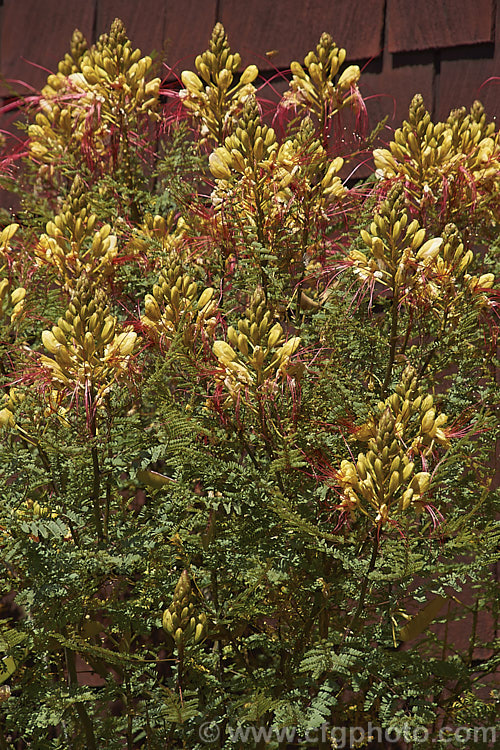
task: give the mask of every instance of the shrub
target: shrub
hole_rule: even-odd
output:
[[[289,88],[273,109],[257,85],[258,69],[242,66],[219,23],[178,93],[154,78],[155,63],[133,47],[118,19],[92,47],[75,31],[70,50],[35,102],[26,102],[26,148],[17,158],[4,146],[2,184],[20,196],[18,216],[3,216],[0,250],[2,428],[0,533],[5,601],[0,640],[3,657],[0,747],[41,748],[286,747],[286,727],[295,746],[330,746],[330,728],[356,728],[366,746],[372,728],[397,731],[412,746],[467,746],[457,726],[492,727],[496,710],[492,679],[499,658],[492,639],[498,613],[492,564],[498,559],[498,530],[492,482],[498,396],[496,383],[499,135],[478,102],[434,124],[420,95],[414,96],[407,120],[393,134],[382,124],[367,135],[358,69],[326,33],[301,64],[292,61]],[[373,153],[376,172],[366,180],[347,179],[356,159]],[[356,133],[354,150],[337,136],[344,126]],[[467,634],[468,648],[456,647],[456,621]]]

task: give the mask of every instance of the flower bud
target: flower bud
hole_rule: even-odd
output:
[[[257,78],[259,71],[256,65],[250,65],[242,72],[240,79],[240,85],[244,86],[253,82]]]
[[[355,86],[359,80],[361,75],[359,66],[355,65],[350,65],[344,70],[339,79],[337,85],[337,89],[340,91],[346,90],[351,87]]]

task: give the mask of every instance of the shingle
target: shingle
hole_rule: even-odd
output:
[[[370,0],[368,13],[366,0],[352,0],[348,2],[338,0],[322,3],[315,0],[290,0],[286,3],[266,0],[246,0],[243,6],[240,0],[220,0],[219,19],[225,27],[231,47],[241,53],[245,62],[255,62],[262,70],[287,67],[292,60],[302,60],[306,53],[315,47],[322,32],[330,33],[338,45],[345,48],[349,59],[367,59],[379,55],[381,51],[384,4],[383,0]],[[271,65],[266,57],[265,52],[276,50]]]
[[[383,68],[380,73],[366,73],[361,75],[360,86],[362,94],[366,100],[366,104],[370,119],[371,129],[384,117],[388,117],[387,126],[394,128],[398,128],[403,119],[407,118],[409,105],[414,95],[418,93],[422,94],[427,108],[431,110],[433,102],[434,67],[431,53],[422,53],[412,55],[405,65],[395,64],[391,55],[385,54]]]
[[[72,2],[61,0],[22,0],[5,0],[2,10],[2,20],[0,44],[0,71],[4,79],[17,79],[37,88],[43,85],[49,73],[55,71],[58,63],[68,50],[72,34],[75,28],[79,28],[89,41],[92,33],[95,8],[95,2]],[[8,88],[4,83],[0,88],[1,93],[9,92]],[[15,88],[26,93],[22,85],[15,83]]]
[[[463,106],[469,108],[475,99],[479,99],[483,104],[489,117],[500,117],[500,82],[499,78],[500,64],[500,55],[495,59],[442,59],[440,65],[440,71],[436,85],[437,119],[445,119],[451,110]]]
[[[493,20],[494,4],[492,0],[419,0],[388,0],[387,9],[387,20],[388,48],[391,53],[432,49],[488,42],[493,41]]]

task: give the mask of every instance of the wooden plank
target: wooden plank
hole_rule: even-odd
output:
[[[479,99],[485,107],[487,115],[491,118],[500,116],[500,3],[497,3],[496,22],[496,37],[495,44],[487,47],[479,46],[475,48],[457,48],[453,50],[442,50],[439,54],[439,72],[436,82],[436,95],[437,113],[440,120],[447,117],[451,109],[463,106],[470,107],[475,99]]]
[[[75,28],[79,28],[90,43],[95,11],[95,0],[88,2],[74,2],[70,0],[22,0],[5,0],[2,13],[2,23],[0,39],[0,69],[3,79],[18,79],[36,88],[43,86],[49,72],[57,70],[57,64],[68,50],[72,34]],[[10,84],[3,83],[0,89],[1,94],[11,93]],[[26,93],[26,88],[16,82],[13,89]]]
[[[207,49],[211,33],[216,22],[216,16],[217,0],[204,0],[200,4],[199,0],[169,0],[166,5],[166,18],[165,37],[167,41],[167,49],[166,62],[178,73],[186,69],[194,70],[194,58]]]
[[[302,61],[306,53],[315,47],[322,32],[330,33],[338,45],[345,48],[349,59],[367,59],[378,56],[381,52],[384,8],[384,0],[371,0],[368,13],[366,0],[319,2],[315,0],[274,0],[246,0],[243,11],[241,0],[220,0],[219,18],[228,33],[231,47],[242,54],[245,63],[254,62],[263,70],[288,67],[292,60]],[[266,57],[265,52],[276,50],[271,64]]]
[[[16,169],[19,165],[19,158],[26,151],[24,143],[26,136],[25,132],[16,127],[17,123],[22,122],[26,122],[25,114],[18,109],[13,107],[14,102],[9,99],[0,100],[0,133],[5,142],[5,149],[1,151],[0,156],[1,169],[2,174],[9,176],[15,176]],[[0,208],[6,209],[13,217],[20,207],[20,202],[18,196],[5,190],[0,187]]]
[[[493,41],[493,32],[494,0],[419,0],[388,0],[387,17],[388,50],[393,53],[409,51],[433,49],[487,42]]]
[[[405,65],[395,65],[391,55],[385,54],[383,68],[380,73],[367,72],[362,74],[359,85],[366,104],[369,117],[369,125],[371,129],[387,115],[387,125],[390,129],[399,127],[403,119],[407,119],[410,102],[415,94],[422,94],[427,109],[431,111],[433,103],[433,92],[434,70],[433,61],[431,53],[412,54]]]
[[[438,119],[445,119],[451,110],[463,106],[469,108],[476,99],[480,100],[485,107],[489,119],[500,118],[500,55],[497,55],[497,59],[441,59],[439,76],[437,84],[437,113]]]

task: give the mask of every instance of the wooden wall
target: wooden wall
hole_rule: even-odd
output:
[[[444,118],[452,107],[471,104],[475,98],[481,98],[491,116],[500,116],[500,0],[4,0],[0,1],[0,96],[7,102],[15,91],[29,94],[31,86],[40,87],[66,51],[72,31],[77,26],[91,42],[108,27],[115,16],[120,16],[126,25],[129,37],[145,54],[155,50],[174,71],[192,68],[195,55],[205,49],[212,26],[218,19],[226,27],[232,47],[242,53],[245,62],[255,62],[267,74],[285,70],[292,59],[302,60],[306,52],[315,45],[322,31],[330,32],[338,44],[346,48],[349,60],[365,67],[360,85],[373,123],[386,113],[396,127],[404,117],[413,93],[422,93],[428,107],[437,119]],[[6,127],[5,115],[0,125]]]

